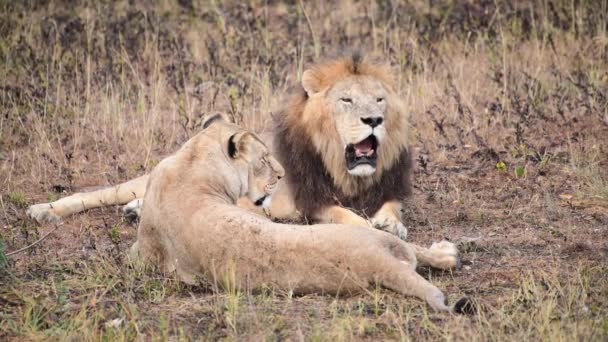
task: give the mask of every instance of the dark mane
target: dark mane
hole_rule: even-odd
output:
[[[402,200],[411,194],[411,182],[412,158],[408,150],[404,150],[390,168],[384,172],[379,182],[375,183],[363,192],[352,196],[348,196],[335,186],[331,175],[326,168],[320,155],[315,151],[313,143],[303,127],[298,127],[290,124],[287,111],[283,111],[274,116],[275,131],[275,147],[278,160],[284,166],[286,174],[286,180],[292,191],[297,209],[308,218],[312,218],[314,213],[330,205],[338,205],[352,209],[364,215],[373,216],[387,200]],[[294,110],[302,109],[307,99],[306,92],[300,87],[295,93],[288,107]]]

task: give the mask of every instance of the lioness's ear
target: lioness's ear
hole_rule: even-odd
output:
[[[236,158],[237,156],[237,149],[235,141],[235,138],[236,134],[234,134],[229,138],[228,145],[228,153],[231,158]]]
[[[303,72],[302,76],[302,80],[301,82],[304,89],[308,95],[309,96],[310,96],[320,91],[320,81],[319,79],[313,70],[309,69]]]
[[[211,125],[213,123],[217,121],[227,121],[225,117],[220,113],[216,113],[214,114],[209,116],[203,121],[202,128],[205,129]]]
[[[228,153],[231,158],[238,158],[245,155],[249,152],[248,143],[251,142],[251,133],[247,132],[239,132],[241,133],[236,133],[231,136],[228,141]]]

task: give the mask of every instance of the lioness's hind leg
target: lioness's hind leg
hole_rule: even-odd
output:
[[[461,298],[454,304],[450,306],[447,304],[447,300],[443,292],[420,275],[415,270],[412,263],[395,258],[386,264],[389,265],[389,271],[384,270],[382,278],[380,279],[383,286],[399,293],[410,296],[414,296],[424,300],[436,311],[445,311],[460,314],[476,314],[476,307],[472,301],[466,297]]]
[[[385,277],[381,281],[382,285],[396,292],[409,296],[414,296],[424,300],[434,309],[438,311],[451,311],[451,309],[447,304],[444,294],[436,287],[427,280],[418,274],[412,264],[407,261],[399,260],[396,258],[387,265],[391,265],[390,270],[385,272]]]

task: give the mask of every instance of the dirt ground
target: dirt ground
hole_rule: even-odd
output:
[[[96,2],[47,0],[22,2],[0,1],[0,338],[12,340],[168,340],[196,339],[261,340],[540,340],[608,340],[608,1],[399,1],[356,2],[352,0],[296,2],[136,1]],[[396,82],[411,115],[411,143],[416,152],[415,193],[407,202],[408,240],[425,245],[444,238],[459,244],[464,266],[452,272],[419,270],[447,293],[451,302],[465,294],[477,301],[480,313],[471,317],[435,313],[418,299],[401,297],[380,288],[352,297],[339,298],[323,295],[297,296],[279,289],[213,291],[213,285],[187,286],[156,270],[138,271],[129,266],[125,252],[134,241],[137,225],[124,220],[118,207],[96,209],[67,218],[58,226],[37,224],[25,216],[27,205],[53,200],[75,192],[118,183],[147,172],[200,129],[203,117],[221,110],[235,121],[259,131],[308,65],[312,62],[350,50],[360,50],[393,64]],[[19,254],[6,255],[34,242],[53,229],[47,239]]]

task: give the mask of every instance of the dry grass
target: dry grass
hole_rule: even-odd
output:
[[[226,4],[216,1],[132,1],[128,2],[0,1],[0,280],[0,338],[124,340],[141,339],[328,339],[475,340],[604,340],[608,338],[608,77],[608,1],[475,2],[343,2],[270,3],[259,1]],[[481,307],[478,317],[455,317],[431,312],[420,301],[381,290],[345,299],[323,295],[298,297],[272,288],[256,294],[231,288],[215,292],[212,286],[187,287],[168,275],[135,269],[126,263],[124,252],[133,241],[136,227],[123,221],[115,207],[95,210],[67,219],[59,230],[30,251],[6,258],[5,253],[28,245],[54,227],[36,225],[25,217],[24,207],[35,202],[51,200],[88,186],[114,184],[147,171],[197,131],[205,115],[222,110],[247,127],[262,129],[269,114],[280,107],[282,97],[310,61],[354,47],[391,61],[399,87],[411,111],[418,166],[415,193],[407,206],[411,240],[423,244],[446,237],[460,244],[465,267],[451,273],[424,272],[453,298],[465,294],[477,299]]]

